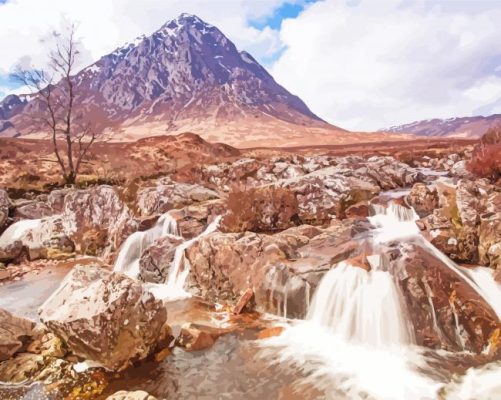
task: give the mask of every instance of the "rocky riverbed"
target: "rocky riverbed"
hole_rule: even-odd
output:
[[[231,398],[254,399],[494,399],[501,391],[499,381],[501,354],[501,189],[499,182],[473,175],[467,167],[471,154],[469,148],[458,153],[420,156],[405,163],[393,157],[377,155],[337,156],[328,154],[251,156],[187,165],[156,177],[113,185],[96,185],[85,188],[62,188],[39,194],[0,192],[0,397],[7,399],[199,399]]]

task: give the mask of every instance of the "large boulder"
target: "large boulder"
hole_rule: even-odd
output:
[[[292,191],[285,188],[270,186],[265,186],[238,192],[231,192],[228,197],[227,208],[227,212],[222,221],[221,226],[222,230],[228,232],[243,232],[247,231],[260,232],[269,232],[287,229],[299,222],[298,212],[299,214],[297,198]]]
[[[189,289],[211,301],[236,303],[242,294],[251,288],[255,296],[255,306],[257,310],[293,317],[305,317],[309,299],[323,274],[331,268],[334,263],[358,254],[363,249],[350,239],[356,234],[352,220],[336,221],[334,226],[322,229],[306,225],[295,227],[273,235],[249,232],[241,233],[226,233],[216,232],[200,239],[187,249],[187,257],[191,265],[189,280]]]
[[[392,250],[393,256],[387,261],[390,265],[389,269],[395,271],[406,302],[408,311],[413,324],[417,343],[428,347],[453,351],[465,350],[480,353],[491,344],[491,351],[500,351],[498,337],[501,327],[500,321],[492,307],[486,301],[471,285],[462,273],[457,269],[436,256],[431,250],[418,244],[403,244],[397,249]]]
[[[70,192],[64,197],[64,209],[62,215],[62,219],[65,232],[75,245],[76,251],[82,253],[87,253],[95,255],[106,254],[117,249],[126,238],[138,228],[138,224],[133,217],[132,213],[128,207],[120,198],[114,188],[107,186],[98,186],[89,189]]]
[[[132,363],[148,356],[163,337],[167,312],[161,301],[156,300],[152,294],[142,288],[140,283],[118,273],[112,273],[95,266],[77,266],[69,274],[54,293],[40,308],[40,318],[50,331],[59,336],[76,355],[99,363],[108,369],[117,371],[125,369]]]
[[[142,254],[139,263],[139,279],[145,282],[158,283],[163,283],[167,281],[169,271],[173,262],[176,249],[184,240],[178,236],[168,235],[155,240]]]
[[[15,316],[6,310],[0,308],[0,361],[4,361],[12,357],[16,353],[26,347],[29,341],[31,340],[35,323],[29,320]]]
[[[409,205],[414,208],[417,214],[422,218],[432,213],[438,207],[439,203],[439,199],[438,194],[435,188],[431,188],[423,183],[417,183],[413,185],[413,186],[409,194],[406,199]]]
[[[137,195],[137,207],[140,215],[144,216],[164,213],[172,209],[180,208],[190,204],[202,202],[219,198],[218,194],[215,191],[196,184],[190,184],[174,182],[168,178],[164,178],[159,181],[157,185],[153,187],[147,187],[139,191]]]

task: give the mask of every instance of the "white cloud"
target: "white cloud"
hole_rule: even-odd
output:
[[[0,60],[0,74],[8,74],[21,60],[42,66],[46,60],[46,46],[41,45],[40,39],[48,36],[52,30],[61,31],[63,19],[78,22],[78,31],[84,50],[85,57],[81,62],[88,64],[138,36],[152,33],[168,20],[176,17],[183,12],[193,13],[220,28],[239,48],[248,50],[258,57],[267,57],[279,48],[278,31],[268,28],[258,30],[250,25],[250,21],[272,14],[282,4],[296,0],[219,0],[211,1],[189,0],[77,0],[9,0],[6,4],[0,5],[0,47],[3,51]]]
[[[496,1],[456,2],[450,1],[394,0],[362,1],[355,5],[339,0],[326,0],[312,5],[295,19],[283,21],[280,37],[286,48],[271,70],[276,79],[294,93],[299,95],[317,114],[333,123],[352,130],[370,130],[427,118],[471,115],[488,104],[490,112],[501,112],[501,49],[498,44],[501,33],[501,9]]]

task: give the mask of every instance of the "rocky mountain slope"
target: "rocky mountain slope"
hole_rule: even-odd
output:
[[[466,117],[443,119],[430,119],[392,127],[383,130],[387,132],[402,133],[407,133],[419,136],[434,136],[464,138],[480,138],[489,128],[501,125],[501,114],[495,114],[487,117],[482,116]]]
[[[143,36],[105,56],[92,65],[79,72],[76,77],[77,107],[93,120],[98,131],[106,136],[121,141],[169,133],[193,132],[201,134],[205,139],[243,145],[262,144],[271,138],[286,143],[297,144],[294,139],[307,133],[341,134],[343,130],[328,124],[312,113],[302,100],[275,82],[272,76],[247,52],[238,50],[232,42],[217,28],[192,15],[182,13],[178,18],[169,21],[150,36]],[[0,103],[0,119],[4,120],[0,127],[0,135],[9,136],[40,134],[40,127],[33,126],[33,119],[28,116],[39,107],[36,101],[28,101],[25,97],[11,96]]]

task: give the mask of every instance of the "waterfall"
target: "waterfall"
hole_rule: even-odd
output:
[[[33,243],[24,243],[24,242],[28,233],[33,230],[40,227],[42,220],[40,219],[35,219],[31,220],[23,220],[15,223],[8,227],[3,233],[0,237],[0,248],[5,248],[10,245],[19,240],[23,241],[23,244],[27,245],[31,247],[30,244],[33,245]]]
[[[369,271],[341,262],[334,268],[324,275],[316,291],[308,317],[310,321],[330,329],[335,334],[345,340],[378,347],[383,346],[410,344],[414,342],[412,330],[406,316],[405,304],[399,289],[390,273],[386,271],[374,270]]]
[[[222,217],[218,216],[212,221],[200,235],[184,242],[176,248],[174,258],[172,262],[167,283],[159,285],[149,285],[149,289],[154,293],[157,298],[169,299],[182,298],[190,295],[184,290],[185,283],[190,271],[191,265],[185,255],[185,251],[192,245],[203,237],[217,230]]]
[[[412,208],[408,208],[391,201],[386,207],[376,204],[372,205],[371,207],[376,214],[368,218],[372,225],[376,227],[374,234],[374,241],[377,243],[382,243],[395,240],[401,240],[419,235],[420,231],[415,222],[419,217]]]
[[[150,246],[153,242],[159,238],[169,234],[178,236],[179,234],[176,220],[168,213],[166,213],[161,216],[153,227],[143,232],[135,232],[128,237],[121,248],[114,265],[114,271],[123,273],[132,278],[137,279],[139,272],[139,263],[141,255],[146,248]]]

